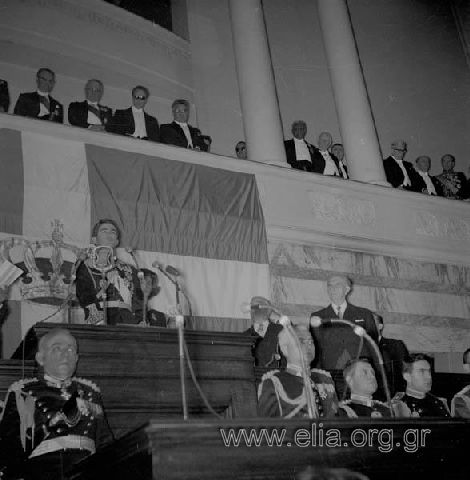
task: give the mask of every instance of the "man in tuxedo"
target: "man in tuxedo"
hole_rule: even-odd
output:
[[[106,126],[106,130],[110,132],[142,139],[160,142],[160,131],[159,124],[156,118],[148,114],[144,110],[149,98],[150,94],[149,90],[145,86],[138,85],[132,89],[132,106],[126,109],[116,110],[111,120]]]
[[[351,281],[345,275],[334,275],[327,280],[327,291],[331,303],[327,307],[311,314],[312,334],[315,340],[318,352],[318,367],[330,371],[335,381],[338,394],[341,398],[345,386],[342,372],[348,361],[359,356],[370,358],[378,372],[378,360],[375,350],[376,346],[372,345],[353,328],[357,326],[363,328],[375,342],[379,339],[372,312],[368,309],[356,306],[347,301],[347,296],[351,290]],[[318,325],[314,324],[315,317],[325,320]],[[339,322],[335,323],[333,319],[347,320],[350,325]]]
[[[55,85],[56,80],[54,72],[48,68],[40,68],[37,73],[36,77],[37,91],[25,93],[21,93],[16,103],[14,110],[14,114],[29,117],[61,123],[63,123],[63,106],[55,99],[50,95]]]
[[[392,142],[391,147],[391,155],[383,160],[383,164],[387,179],[387,180],[393,187],[412,190],[412,182],[416,174],[411,163],[405,161],[404,158],[407,152],[407,143],[403,140],[399,139]]]
[[[85,100],[81,102],[72,102],[68,108],[68,120],[71,125],[96,131],[105,131],[105,127],[111,119],[112,115],[112,109],[99,103],[104,93],[104,85],[99,79],[89,79],[85,86]]]
[[[173,122],[169,124],[161,124],[161,142],[185,148],[189,148],[208,152],[212,141],[211,137],[206,135],[202,135],[200,130],[188,124],[190,112],[190,105],[188,101],[184,99],[178,99],[173,102],[172,106]]]
[[[324,131],[326,132],[321,132],[318,138],[318,148],[314,148],[312,156],[312,172],[330,176],[335,176],[346,179],[348,178],[345,170],[340,165],[338,158],[331,152],[329,150],[333,143],[331,133]]]
[[[340,143],[336,143],[331,146],[330,150],[332,155],[338,159],[339,167],[340,172],[343,179],[349,179],[349,177],[345,161],[345,154],[343,145]]]
[[[0,79],[0,112],[8,112],[9,107],[10,103],[10,99],[8,86],[8,82],[2,79]]]
[[[442,196],[442,192],[441,183],[433,176],[429,175],[429,171],[431,166],[431,160],[429,156],[418,156],[415,162],[415,168],[416,174],[412,180],[412,190],[417,192],[435,196]]]
[[[383,358],[383,360],[391,396],[395,395],[396,391],[404,391],[406,386],[402,373],[402,367],[404,359],[410,355],[404,342],[400,340],[383,337],[382,333],[384,328],[383,318],[377,314],[373,314],[378,332],[379,338],[378,346]]]
[[[292,123],[291,130],[293,137],[294,138],[284,141],[284,145],[286,153],[287,162],[292,168],[307,171],[313,171],[313,155],[316,148],[305,139],[307,131],[307,126],[305,122],[301,120],[297,120]]]

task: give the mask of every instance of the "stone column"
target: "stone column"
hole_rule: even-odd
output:
[[[229,2],[235,57],[244,127],[249,159],[288,167],[283,142],[283,133],[268,42],[261,0],[230,0]]]
[[[342,139],[347,157],[348,171],[352,179],[376,184],[387,185],[377,134],[368,96],[353,32],[346,0],[317,0],[319,16],[323,39],[341,132]]]

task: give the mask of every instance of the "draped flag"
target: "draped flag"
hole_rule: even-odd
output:
[[[73,290],[73,278],[68,278],[79,248],[89,245],[92,225],[101,218],[112,218],[120,227],[122,235],[118,256],[126,262],[155,270],[159,277],[161,290],[148,307],[168,313],[176,305],[175,287],[158,269],[171,265],[182,273],[178,279],[183,293],[185,314],[192,314],[190,328],[225,331],[241,331],[248,326],[247,315],[241,312],[240,306],[254,295],[269,296],[269,275],[266,232],[261,204],[254,175],[93,145],[46,135],[0,128],[0,239],[2,246],[0,256],[20,266],[27,273],[10,288],[10,313],[3,328],[4,357],[10,355],[30,326],[39,321],[81,321],[79,308],[71,317],[62,303]],[[126,250],[133,250],[132,257]]]

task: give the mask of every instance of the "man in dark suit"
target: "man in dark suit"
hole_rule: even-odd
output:
[[[0,112],[8,112],[9,107],[10,103],[10,99],[8,85],[7,81],[0,79]]]
[[[156,118],[146,113],[143,109],[147,103],[150,94],[147,88],[139,85],[132,89],[132,105],[129,109],[116,110],[111,120],[106,126],[106,130],[112,133],[131,136],[135,138],[143,139],[160,142],[160,131],[159,124]]]
[[[307,131],[307,126],[305,122],[301,120],[297,120],[292,123],[291,130],[293,137],[294,138],[284,141],[284,145],[286,153],[287,162],[292,168],[307,171],[313,171],[313,155],[316,148],[305,139]]]
[[[431,160],[429,156],[418,156],[415,162],[415,168],[416,174],[412,180],[412,190],[417,192],[435,196],[442,196],[442,186],[440,182],[433,176],[429,175],[429,171],[431,166]]]
[[[373,314],[378,332],[379,338],[378,346],[383,358],[383,362],[388,382],[391,397],[394,396],[396,392],[405,390],[406,384],[402,374],[403,362],[409,355],[408,349],[402,340],[387,338],[382,336],[384,325],[383,318],[377,314]]]
[[[71,125],[90,129],[96,131],[105,131],[105,127],[111,119],[112,115],[112,109],[99,103],[104,93],[104,85],[100,80],[92,79],[85,84],[85,96],[86,100],[81,102],[72,102],[68,108],[68,120]]]
[[[328,132],[321,132],[318,139],[318,148],[314,148],[312,155],[312,172],[330,176],[335,176],[346,179],[348,178],[347,174],[344,168],[341,168],[338,158],[329,150],[333,143],[331,134]]]
[[[14,114],[29,117],[61,123],[63,123],[63,106],[50,95],[55,85],[55,73],[48,68],[40,68],[37,73],[36,77],[37,91],[35,92],[21,93],[16,103],[14,110]]]
[[[404,160],[407,150],[407,143],[403,140],[399,139],[392,142],[391,147],[391,155],[383,160],[383,164],[387,179],[387,180],[394,188],[401,188],[409,190],[412,190],[412,182],[416,174],[412,164]]]
[[[185,148],[190,148],[208,152],[212,141],[211,137],[206,135],[202,135],[200,130],[188,124],[190,112],[190,106],[188,101],[184,99],[178,99],[173,102],[172,106],[173,122],[169,124],[161,124],[161,142]]]
[[[331,146],[330,151],[332,155],[338,159],[339,167],[340,172],[343,179],[349,179],[347,168],[345,161],[345,154],[343,145],[340,143],[336,143]]]
[[[372,345],[361,335],[361,330],[356,330],[355,327],[362,327],[368,334],[374,342],[378,342],[378,335],[372,312],[368,309],[356,306],[348,302],[346,298],[351,290],[351,283],[348,277],[341,275],[334,275],[327,280],[327,291],[331,303],[327,307],[311,314],[312,334],[317,344],[318,354],[318,367],[331,371],[336,384],[338,395],[342,394],[344,390],[344,380],[341,373],[348,361],[359,356],[370,358],[377,370],[378,366],[378,359],[375,353],[376,344]],[[343,323],[331,322],[331,319],[347,320],[350,326]],[[316,325],[315,321],[319,318],[325,321]]]

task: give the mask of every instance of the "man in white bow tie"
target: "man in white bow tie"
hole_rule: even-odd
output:
[[[412,182],[412,190],[430,195],[437,196],[442,196],[442,190],[441,183],[433,176],[429,175],[429,171],[431,166],[431,160],[429,156],[418,156],[415,162],[415,169],[417,173],[414,178]]]

